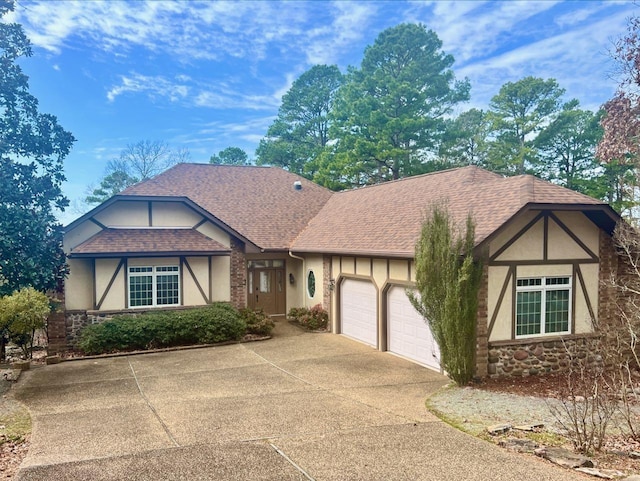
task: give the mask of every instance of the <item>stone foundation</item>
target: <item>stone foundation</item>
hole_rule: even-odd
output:
[[[67,310],[64,319],[65,336],[64,340],[64,344],[58,343],[58,348],[54,351],[57,353],[75,349],[79,340],[80,334],[85,327],[95,324],[99,324],[114,317],[114,316],[124,314],[132,316],[143,314],[147,312],[157,312],[158,309],[150,310],[137,310],[133,313],[131,310],[115,311],[106,311],[102,312],[79,310]],[[191,309],[198,306],[187,306],[185,307],[175,307],[162,309],[162,311],[175,311]]]
[[[599,338],[593,335],[585,337],[575,336],[543,340],[520,341],[489,343],[488,366],[488,373],[490,377],[516,377],[564,371],[572,365],[585,364],[589,366],[602,364],[602,358],[598,353]]]

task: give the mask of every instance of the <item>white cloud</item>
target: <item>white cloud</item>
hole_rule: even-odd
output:
[[[149,97],[154,98],[162,97],[174,102],[184,99],[189,94],[190,88],[182,83],[177,83],[164,77],[158,76],[147,76],[134,73],[130,76],[120,76],[121,81],[120,85],[112,87],[107,93],[108,100],[112,102],[119,96],[128,93],[146,93]]]
[[[307,60],[309,64],[334,64],[345,49],[349,49],[353,44],[359,41],[369,32],[369,28],[377,13],[376,2],[365,2],[339,1],[330,4],[331,22],[327,25],[315,28],[308,32]]]
[[[569,30],[532,43],[515,48],[494,57],[470,63],[456,71],[458,76],[468,76],[472,82],[472,96],[475,103],[486,104],[491,97],[496,94],[500,86],[508,81],[514,81],[529,75],[545,78],[556,78],[561,86],[566,88],[568,97],[578,97],[586,108],[597,109],[604,98],[609,98],[616,85],[609,77],[610,61],[606,50],[611,38],[624,30],[627,15],[624,11],[591,24]]]

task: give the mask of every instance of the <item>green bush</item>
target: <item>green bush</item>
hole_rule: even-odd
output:
[[[16,343],[21,349],[25,358],[32,357],[33,341],[36,330],[44,328],[46,324],[46,319],[51,310],[50,301],[46,294],[35,290],[32,286],[15,291],[12,295],[0,297],[0,360],[4,360],[5,352],[5,345],[9,339]]]
[[[182,311],[173,311],[155,312],[136,315],[120,315],[102,323],[89,326],[82,331],[78,346],[85,354],[96,354],[120,351],[138,350],[196,344],[207,344],[241,339],[248,327],[237,310],[227,303],[215,303],[206,307]]]
[[[270,335],[275,325],[274,321],[262,310],[254,310],[245,308],[240,310],[240,315],[247,325],[247,334],[252,334],[266,336]]]
[[[329,317],[327,312],[319,303],[310,309],[306,308],[291,308],[288,314],[288,318],[310,330],[315,330],[326,329],[328,325],[328,321]]]

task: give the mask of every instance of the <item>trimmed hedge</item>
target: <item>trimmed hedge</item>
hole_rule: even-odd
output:
[[[206,307],[181,311],[152,312],[138,315],[120,315],[102,323],[89,326],[82,331],[78,346],[86,355],[123,351],[140,350],[196,344],[208,344],[241,339],[247,331],[247,324],[238,311],[228,303],[215,303]]]

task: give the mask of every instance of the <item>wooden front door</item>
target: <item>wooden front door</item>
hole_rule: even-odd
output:
[[[248,295],[249,307],[256,309],[261,309],[267,314],[285,314],[286,307],[285,304],[285,270],[281,268],[255,268],[249,272],[249,290]]]

